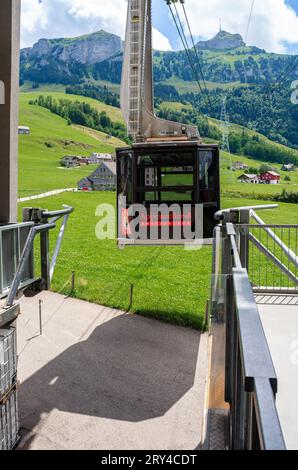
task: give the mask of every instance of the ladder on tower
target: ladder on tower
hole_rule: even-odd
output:
[[[129,110],[128,133],[135,139],[139,131],[139,125],[140,119],[139,115],[140,111],[140,102],[139,85],[141,78],[141,65],[139,60],[140,56],[141,40],[140,41],[141,29],[141,6],[139,0],[132,0],[130,15],[129,22],[130,20],[130,55],[129,62],[130,66],[129,73]]]
[[[127,123],[128,133],[136,143],[158,141],[201,141],[200,135],[196,126],[160,119],[154,114],[153,72],[152,63],[152,0],[128,0],[128,9],[126,35],[124,51],[121,92],[121,107],[126,125]]]

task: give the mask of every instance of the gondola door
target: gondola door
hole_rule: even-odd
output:
[[[129,238],[130,232],[130,221],[128,215],[129,208],[134,202],[133,179],[133,161],[134,153],[132,149],[130,150],[119,150],[117,153],[117,225],[118,240],[123,239],[123,240]]]
[[[215,224],[215,214],[220,208],[220,173],[219,154],[219,150],[217,146],[214,146],[209,148],[205,146],[200,146],[198,150],[198,163],[199,167],[198,172],[198,178],[197,185],[198,183],[199,204],[203,205],[203,215],[204,238],[209,239],[213,237],[213,232]]]
[[[153,241],[176,243],[184,243],[186,229],[191,229],[193,224],[193,218],[192,214],[196,201],[197,197],[196,184],[195,185],[197,169],[194,150],[192,148],[184,149],[174,146],[165,149],[157,148],[156,147],[139,150],[135,159],[136,191],[136,202],[146,207],[147,213],[147,217],[146,224],[147,228],[146,239]]]

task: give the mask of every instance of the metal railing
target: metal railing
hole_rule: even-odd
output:
[[[263,224],[240,225],[235,225],[237,236],[238,246],[240,246],[239,242],[242,238],[242,246],[244,267],[248,270],[250,279],[255,292],[271,292],[298,293],[298,258],[296,254],[298,251],[298,225],[267,225]]]
[[[37,235],[40,234],[40,248],[41,270],[41,279],[32,278],[26,285],[26,286],[38,283],[40,289],[49,289],[55,269],[63,238],[69,217],[74,209],[64,205],[65,209],[51,212],[44,210],[30,208],[24,209],[23,214],[24,223],[20,225],[28,226],[29,230],[24,242],[22,251],[19,257],[18,262],[13,272],[13,276],[6,301],[6,308],[12,307],[16,298],[18,291],[22,288],[24,283],[23,279],[29,262],[33,259],[33,254],[34,242]],[[52,258],[50,261],[49,235],[50,231],[56,228],[56,222],[61,218],[63,219],[56,243]]]
[[[20,307],[16,299],[21,291],[28,289],[38,291],[45,289],[49,289],[54,272],[66,227],[70,215],[73,211],[72,207],[64,206],[64,209],[50,212],[42,209],[28,208],[23,210],[23,223],[0,226],[0,298],[2,302],[0,306],[0,450],[11,450],[18,444],[19,436],[18,397],[16,334],[16,320],[20,312]],[[41,277],[36,277],[34,267],[34,243],[37,235],[40,235],[40,251]],[[56,227],[56,223],[62,219],[52,258],[50,256],[50,231]]]
[[[245,208],[221,212],[217,216],[223,222],[215,228],[213,259],[213,270],[211,300],[211,311],[212,321],[218,324],[223,324],[225,332],[225,359],[224,390],[225,400],[230,406],[230,421],[228,441],[230,449],[241,450],[285,450],[285,444],[275,403],[278,383],[273,363],[256,302],[251,281],[247,270],[249,253],[249,245],[252,241],[250,235],[253,230],[260,230],[259,226],[250,227],[249,222],[252,209]],[[291,262],[296,260],[292,257],[294,251],[280,245],[279,241],[267,232],[272,227],[262,225],[263,232],[276,244],[291,257]],[[266,252],[271,250],[271,246],[267,245]],[[256,243],[256,249],[261,248]]]
[[[14,276],[16,270],[19,263],[23,248],[30,231],[34,224],[31,222],[18,224],[11,224],[0,226],[0,298],[6,297],[10,289]],[[34,281],[34,267],[33,252],[28,257],[21,274],[20,284],[24,287]]]
[[[277,205],[267,205],[225,210],[217,213],[217,219],[224,223],[233,223],[236,233],[236,237],[237,247],[243,268],[248,270],[250,280],[255,292],[283,293],[298,294],[298,225],[266,224],[256,212],[256,210],[277,208]]]

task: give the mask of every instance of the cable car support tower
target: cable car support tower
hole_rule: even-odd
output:
[[[121,107],[127,126],[129,135],[133,138],[134,142],[140,142],[169,139],[174,140],[201,140],[197,127],[159,119],[154,113],[153,77],[152,68],[152,7],[151,0],[128,0],[128,10],[124,57],[122,77],[121,96]]]

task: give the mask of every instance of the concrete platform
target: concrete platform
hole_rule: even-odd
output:
[[[101,449],[114,450],[121,449],[192,450],[200,447],[207,375],[208,337],[194,330],[165,324],[154,320],[132,315],[74,299],[66,299],[61,295],[45,292],[33,298],[27,298],[21,301],[22,313],[18,321],[19,375],[21,382],[19,397],[22,441],[20,449]],[[43,335],[39,336],[38,299],[43,300]]]
[[[286,444],[287,449],[292,450],[298,450],[298,308],[297,297],[275,295],[271,296],[257,297],[258,307],[269,346],[278,378],[278,384],[277,407],[282,429]]]

